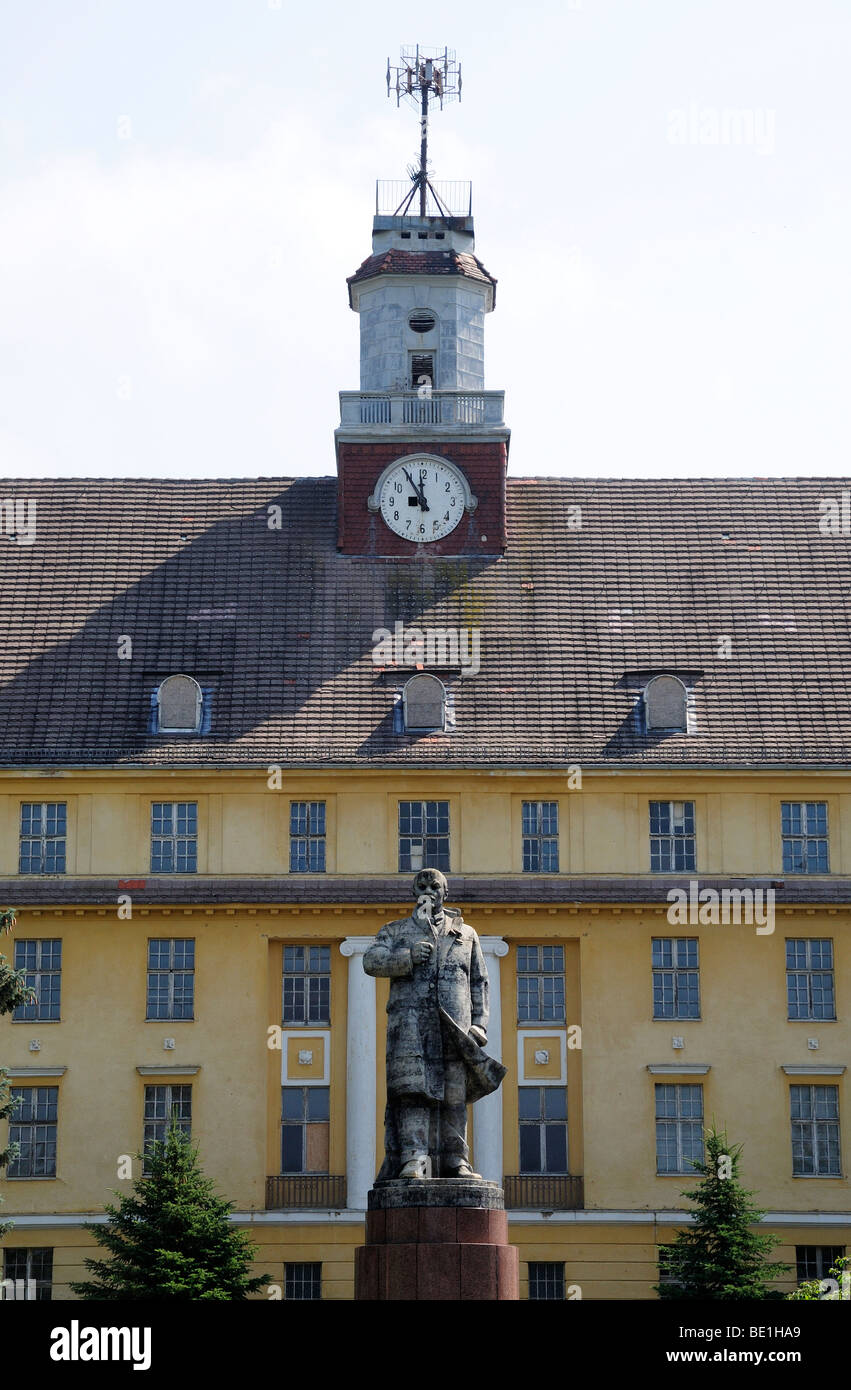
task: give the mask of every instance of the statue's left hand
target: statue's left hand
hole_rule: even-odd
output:
[[[487,1038],[486,1032],[481,1027],[474,1025],[469,1030],[469,1035],[476,1043],[480,1048],[486,1044]]]

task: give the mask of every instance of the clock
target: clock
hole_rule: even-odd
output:
[[[377,511],[394,534],[419,544],[425,544],[447,537],[460,522],[465,510],[472,511],[477,505],[462,471],[445,458],[423,454],[414,454],[396,460],[384,470],[368,503],[370,510]]]

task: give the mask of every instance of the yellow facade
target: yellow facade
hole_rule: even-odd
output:
[[[701,1083],[706,1123],[714,1119],[745,1147],[741,1172],[782,1241],[775,1257],[793,1262],[795,1245],[851,1245],[847,1159],[851,1149],[851,1104],[847,1076],[851,974],[847,907],[828,903],[777,907],[774,932],[760,934],[749,924],[670,926],[658,901],[536,902],[534,874],[522,874],[521,802],[532,798],[559,802],[560,874],[585,880],[654,879],[649,866],[648,801],[688,799],[696,804],[697,876],[782,878],[780,801],[827,801],[831,878],[851,876],[851,776],[835,773],[585,772],[581,787],[568,788],[568,777],[530,772],[286,772],[280,790],[269,789],[266,771],[206,770],[5,773],[0,798],[0,876],[16,878],[21,801],[66,801],[68,904],[27,906],[33,876],[19,876],[17,938],[59,938],[63,941],[61,1021],[0,1022],[0,1057],[15,1083],[59,1086],[56,1177],[3,1180],[4,1217],[19,1217],[3,1245],[54,1248],[54,1298],[68,1297],[67,1280],[83,1276],[82,1258],[96,1248],[79,1224],[129,1184],[118,1169],[141,1146],[144,1086],[168,1082],[192,1085],[192,1129],[205,1171],[229,1199],[258,1246],[257,1269],[281,1284],[285,1261],[321,1261],[323,1298],[353,1297],[353,1248],[364,1239],[358,1210],[266,1210],[266,1178],[280,1172],[281,1075],[330,1084],[328,1172],[345,1176],[348,976],[354,966],[338,949],[347,937],[368,937],[409,907],[409,874],[397,873],[397,802],[436,797],[450,802],[451,873],[486,884],[490,875],[513,876],[523,885],[519,902],[451,900],[482,936],[502,938],[510,948],[501,963],[503,1173],[519,1175],[518,1084],[567,1074],[569,1173],[585,1180],[582,1210],[510,1213],[510,1237],[520,1248],[522,1281],[531,1261],[564,1261],[568,1297],[651,1298],[659,1245],[671,1242],[689,1178],[655,1173],[654,1085],[661,1080]],[[191,879],[277,881],[288,875],[290,800],[326,802],[327,872],[297,878],[322,881],[324,902],[229,901],[192,903],[180,894]],[[792,1177],[789,1086],[809,1078],[838,1085],[843,1177]],[[331,947],[331,1025],[285,1029],[278,1048],[284,945],[319,944]],[[685,935],[699,938],[701,1020],[653,1020],[650,938]],[[195,939],[195,1018],[148,1021],[145,1016],[147,941],[170,936]],[[833,940],[837,1019],[787,1020],[785,937]],[[565,946],[565,1023],[524,1023],[518,1045],[516,945]],[[198,802],[198,875],[150,875],[150,803],[157,800]],[[362,905],[335,899],[335,880],[392,877],[396,895]],[[381,1153],[384,1094],[383,1020],[387,981],[376,989],[376,1150]],[[115,880],[116,904],[75,901],[74,880]],[[118,879],[169,883],[169,905],[147,904],[145,889],[118,889]],[[783,1067],[836,1066],[836,1074],[783,1071]],[[132,898],[132,918],[119,916],[119,892]]]

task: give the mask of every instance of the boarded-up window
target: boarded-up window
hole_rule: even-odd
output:
[[[434,355],[430,353],[426,354],[416,354],[411,354],[411,389],[416,389],[423,386],[435,387]]]
[[[158,691],[158,727],[160,731],[195,732],[199,726],[202,703],[202,693],[199,684],[191,677],[180,673],[167,677],[161,684]]]
[[[405,732],[443,731],[445,724],[445,688],[439,678],[426,674],[420,674],[410,678],[404,688],[403,696]]]
[[[650,681],[645,690],[646,726],[648,730],[686,730],[686,709],[687,693],[683,682],[674,676],[660,675]]]

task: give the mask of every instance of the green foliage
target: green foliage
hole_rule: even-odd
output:
[[[738,1174],[742,1146],[729,1146],[726,1134],[713,1128],[705,1133],[705,1161],[694,1165],[703,1178],[697,1187],[681,1194],[695,1204],[694,1224],[680,1231],[674,1245],[668,1247],[664,1261],[660,1261],[660,1284],[654,1287],[662,1299],[711,1299],[715,1300],[778,1299],[784,1295],[768,1288],[768,1282],[789,1272],[786,1264],[769,1262],[768,1257],[779,1238],[750,1229],[765,1214],[749,1200],[754,1195],[741,1187]]]
[[[26,987],[24,971],[15,971],[9,964],[5,956],[0,953],[0,1015],[10,1013],[19,1005],[34,1002],[34,991]],[[7,1120],[15,1108],[8,1082],[8,1072],[0,1068],[0,1121]],[[16,910],[12,908],[0,909],[0,933],[11,932],[16,924]],[[4,1149],[0,1149],[0,1172],[16,1155],[16,1146],[9,1145]],[[0,1237],[10,1229],[10,1224],[0,1222]]]
[[[797,1290],[787,1295],[787,1299],[793,1301],[841,1301],[843,1296],[843,1273],[847,1281],[851,1276],[851,1260],[847,1257],[839,1257],[831,1268],[828,1277],[836,1281],[838,1288],[830,1291],[824,1291],[819,1280],[804,1281],[799,1286]]]
[[[71,1283],[70,1288],[84,1300],[140,1300],[165,1299],[232,1301],[246,1298],[269,1282],[269,1274],[251,1278],[247,1275],[255,1249],[246,1235],[235,1228],[227,1217],[234,1206],[215,1194],[212,1182],[204,1177],[197,1163],[197,1147],[172,1123],[165,1141],[153,1144],[146,1160],[151,1174],[133,1182],[133,1195],[116,1194],[119,1204],[105,1206],[109,1219],[105,1224],[88,1223],[85,1227],[111,1255],[104,1260],[84,1260],[93,1280]]]

